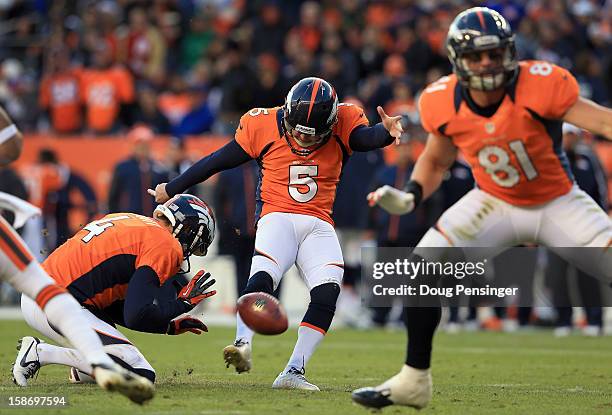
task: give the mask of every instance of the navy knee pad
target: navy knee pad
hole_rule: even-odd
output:
[[[310,292],[311,300],[302,322],[319,329],[325,333],[329,329],[335,313],[336,304],[340,291],[340,286],[336,283],[326,283],[313,288]]]

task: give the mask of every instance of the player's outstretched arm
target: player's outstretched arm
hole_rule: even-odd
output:
[[[590,100],[581,97],[571,106],[563,117],[563,121],[567,122],[596,134],[603,136],[609,140],[612,140],[612,109],[599,105]]]
[[[403,132],[403,128],[401,124],[401,116],[388,116],[382,107],[378,105],[377,111],[381,119],[382,124],[392,137],[393,137],[397,140],[396,143],[399,144],[400,137]]]
[[[358,152],[366,152],[385,147],[393,143],[394,139],[380,122],[371,127],[363,126],[356,127],[351,133],[349,139],[349,145],[352,150]]]
[[[21,154],[23,143],[23,139],[21,134],[10,118],[1,107],[0,109],[0,167],[7,165],[17,159]]]
[[[377,109],[382,121],[370,127],[361,125],[352,131],[349,138],[349,146],[354,151],[365,152],[385,147],[398,140],[403,132],[400,120],[401,116],[389,117],[384,111],[379,105]]]
[[[392,214],[406,214],[412,211],[419,204],[421,200],[430,196],[439,186],[442,181],[444,174],[452,164],[456,157],[457,149],[449,138],[430,134],[427,141],[425,149],[417,161],[410,180],[403,191],[399,190],[387,185],[379,188],[367,196],[370,206],[377,205]]]
[[[183,173],[168,183],[163,183],[157,186],[155,190],[149,189],[147,190],[150,195],[154,196],[157,203],[164,203],[173,196],[180,193],[193,186],[206,180],[218,172],[236,167],[252,159],[234,139],[222,148],[203,158],[197,162]]]
[[[441,183],[446,172],[452,165],[457,155],[457,149],[450,138],[429,133],[425,148],[416,163],[411,176],[411,181],[415,181],[421,185],[423,199],[427,198],[437,190]]]

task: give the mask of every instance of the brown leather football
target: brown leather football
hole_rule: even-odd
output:
[[[244,323],[250,328],[257,333],[267,335],[274,335],[282,333],[288,329],[288,319],[283,307],[276,298],[269,294],[261,292],[256,292],[243,295],[237,300],[237,309],[240,316]]]

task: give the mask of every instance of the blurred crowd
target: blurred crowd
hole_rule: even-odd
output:
[[[301,77],[317,75],[333,84],[342,99],[357,97],[375,121],[374,107],[382,104],[388,112],[415,115],[415,97],[424,86],[450,71],[443,42],[449,25],[459,11],[480,3],[500,11],[510,22],[517,35],[518,52],[522,59],[545,59],[570,69],[578,77],[583,95],[599,103],[610,105],[611,89],[612,2],[603,0],[496,0],[482,2],[462,0],[341,0],[337,1],[223,0],[159,0],[147,1],[121,0],[61,0],[50,2],[27,0],[8,0],[0,3],[2,25],[0,41],[0,102],[24,131],[51,131],[63,134],[116,134],[135,124],[146,124],[156,133],[179,136],[209,132],[232,134],[238,117],[250,108],[281,105],[289,86]]]

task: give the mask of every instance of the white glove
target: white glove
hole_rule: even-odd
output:
[[[388,185],[384,185],[368,195],[368,200],[371,206],[375,204],[378,205],[389,213],[395,215],[402,215],[411,212],[415,207],[415,197],[413,193],[407,193],[397,189]]]

